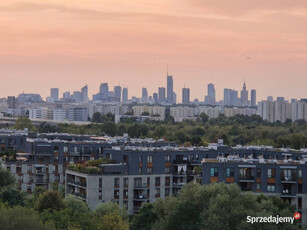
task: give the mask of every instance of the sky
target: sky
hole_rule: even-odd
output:
[[[61,92],[79,90],[88,83],[90,99],[92,94],[98,92],[100,83],[108,81],[110,89],[119,84],[129,88],[129,96],[141,96],[142,87],[146,87],[151,95],[161,86],[166,86],[166,78],[167,64],[169,73],[174,79],[174,89],[177,94],[177,101],[181,101],[181,94],[183,86],[191,88],[191,100],[197,98],[202,101],[207,93],[207,83],[215,84],[217,99],[222,99],[224,87],[240,91],[245,78],[248,90],[256,88],[258,101],[269,96],[284,96],[288,99],[295,98],[307,98],[307,0],[259,0],[255,1],[243,0],[128,0],[76,0],[72,1],[54,0],[5,0],[0,2],[0,97],[22,93],[40,93],[44,98],[50,94],[50,88],[59,87]]]

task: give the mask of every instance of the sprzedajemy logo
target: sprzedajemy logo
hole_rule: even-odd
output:
[[[266,217],[259,217],[247,216],[247,223],[252,223],[250,224],[259,223],[273,223],[277,224],[282,223],[289,223],[293,224],[294,220],[298,220],[301,218],[301,214],[297,212],[292,216],[294,217],[282,217],[278,215],[276,216],[271,216],[273,215]]]

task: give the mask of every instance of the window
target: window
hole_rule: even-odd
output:
[[[66,153],[68,153],[68,146],[64,146],[63,148],[63,152]]]
[[[102,200],[102,190],[100,188],[99,193],[99,200]]]
[[[136,187],[140,187],[142,184],[142,178],[135,178],[134,181],[134,186]]]
[[[170,194],[170,188],[165,188],[165,197],[169,196]]]
[[[210,168],[210,176],[213,177],[213,176],[216,177],[218,176],[218,168],[214,167],[215,168]]]
[[[99,178],[99,188],[103,187],[102,186],[102,178]]]
[[[139,158],[139,163],[142,163],[142,155],[140,155]]]
[[[124,187],[128,187],[129,185],[129,178],[124,178]]]
[[[114,178],[114,187],[118,188],[119,186],[119,182],[120,184],[119,178]]]
[[[156,188],[155,191],[155,196],[156,198],[160,197],[160,188]]]
[[[298,184],[298,193],[301,194],[302,192],[302,184]]]
[[[117,190],[114,190],[114,199],[119,199],[119,190],[115,189]]]
[[[166,162],[170,162],[170,155],[165,155],[165,160]]]
[[[152,163],[153,161],[153,157],[154,156],[150,155],[148,156],[147,157],[147,163]]]
[[[274,168],[270,168],[272,169],[268,169],[267,175],[268,173],[268,178],[275,178],[276,173],[276,169]]]
[[[257,168],[256,172],[257,176],[257,178],[261,178],[261,168]]]
[[[21,175],[22,176],[18,176],[18,181],[23,181],[23,176]]]
[[[59,146],[54,146],[54,153],[58,153],[59,151]]]
[[[28,184],[27,186],[27,190],[32,190],[32,184]]]
[[[267,187],[267,191],[270,192],[275,192],[275,184],[268,184]]]
[[[302,169],[298,170],[298,178],[301,179],[302,179],[302,170],[300,170]]]
[[[78,152],[78,150],[77,146],[74,146],[73,148],[73,152],[76,153]]]
[[[128,190],[126,189],[124,190],[123,191],[123,199],[128,199]]]
[[[160,186],[160,177],[156,177],[155,180],[155,186]]]
[[[226,171],[226,177],[234,177],[234,168],[227,168]]]
[[[165,177],[165,186],[170,186],[170,177]]]
[[[165,167],[165,173],[170,173],[170,167]]]
[[[256,190],[260,190],[259,191],[261,190],[261,185],[262,184],[258,183],[256,185]]]
[[[138,172],[140,174],[142,174],[142,167],[139,167]]]
[[[152,169],[154,168],[148,167],[147,168],[147,174],[152,174],[153,170]]]

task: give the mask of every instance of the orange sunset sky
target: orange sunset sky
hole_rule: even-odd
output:
[[[150,95],[160,86],[166,86],[166,66],[169,65],[169,73],[174,76],[174,89],[177,94],[177,101],[181,101],[181,90],[184,85],[191,88],[191,99],[198,98],[202,101],[207,91],[206,85],[211,82],[215,84],[217,99],[222,99],[223,88],[241,89],[245,77],[248,89],[256,88],[258,99],[262,99],[269,95],[275,96],[284,96],[288,99],[307,97],[307,0],[156,0],[76,0],[72,1],[54,0],[5,0],[0,2],[0,96],[17,95],[23,91],[30,93],[39,93],[45,98],[49,93],[51,87],[60,87],[60,95],[64,91],[80,90],[83,85],[88,84],[90,98],[93,93],[97,93],[100,82],[108,82],[110,88],[118,84],[129,87],[129,98],[133,95],[140,96],[142,87],[147,87]]]

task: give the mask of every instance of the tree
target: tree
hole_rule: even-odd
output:
[[[93,115],[92,120],[92,122],[99,123],[101,123],[102,120],[101,117],[102,119],[101,115],[102,117],[101,113],[97,112],[96,111]]]
[[[53,227],[45,225],[40,219],[39,215],[32,210],[24,208],[25,207],[15,207],[13,208],[0,208],[0,227],[1,229],[10,230],[17,230],[15,229],[22,230],[50,230],[54,229]]]
[[[54,211],[58,211],[64,208],[64,203],[60,195],[57,191],[53,191],[49,190],[50,191],[46,191],[41,195],[40,195],[37,201],[36,210],[40,212],[45,211],[43,210]]]
[[[1,167],[0,168],[0,190],[4,187],[11,185],[12,185],[16,182],[15,178],[11,173],[11,172]]]
[[[121,216],[115,213],[111,213],[107,214],[102,217],[101,226],[103,230],[127,230],[129,229],[129,225],[125,222],[122,220]]]
[[[201,120],[204,124],[209,120],[209,116],[207,114],[203,113],[202,112],[199,116]]]
[[[102,127],[102,131],[110,136],[115,136],[116,134],[116,126],[114,122],[108,121],[109,122],[104,123]]]
[[[14,186],[10,185],[12,186],[7,186],[1,190],[0,194],[0,198],[3,202],[7,202],[10,206],[24,206],[25,204],[25,194],[19,190],[19,189]]]
[[[32,125],[32,123],[30,119],[26,117],[19,117],[16,121],[14,127],[14,128],[18,130],[22,130],[26,128],[30,131],[36,131],[36,127]]]
[[[95,211],[96,215],[101,216],[103,216],[112,213],[118,214],[123,220],[128,220],[128,216],[127,211],[123,208],[122,208],[115,202],[106,202],[108,203],[103,203],[99,205],[98,206]]]
[[[157,217],[155,213],[153,212],[154,208],[154,205],[152,204],[144,204],[140,210],[140,212],[136,215],[133,218],[130,227],[131,230],[140,230],[138,229],[147,230],[151,230],[153,225],[157,219]]]

